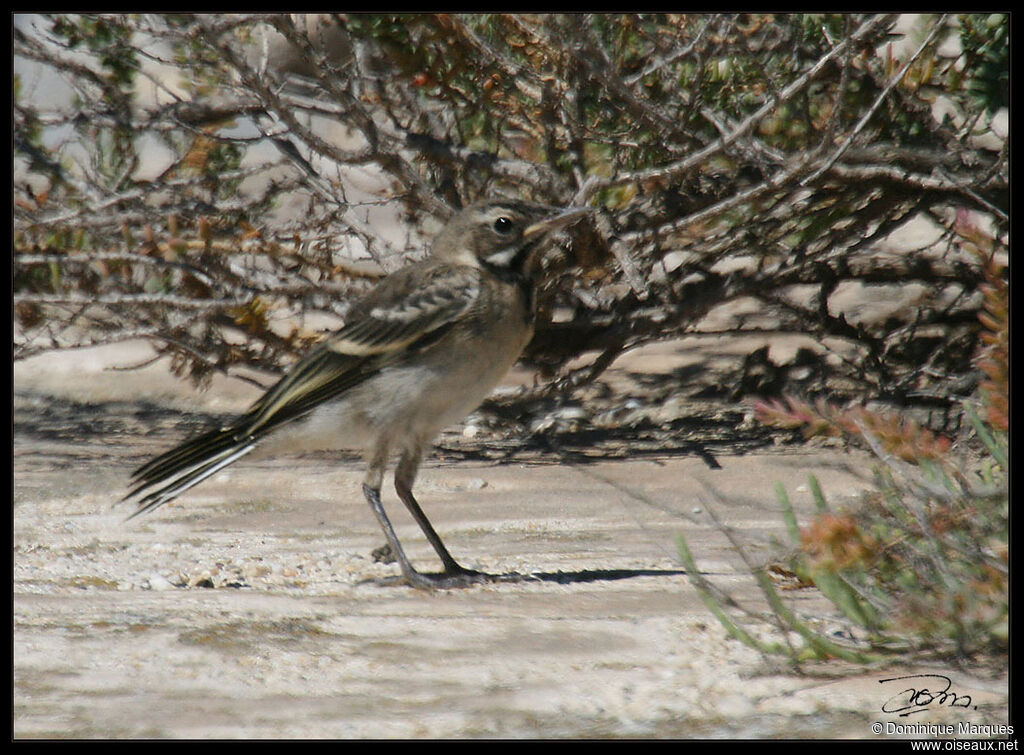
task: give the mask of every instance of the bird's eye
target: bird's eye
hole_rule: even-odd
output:
[[[496,232],[503,235],[511,232],[513,228],[513,222],[507,217],[498,217],[494,222],[493,227]]]

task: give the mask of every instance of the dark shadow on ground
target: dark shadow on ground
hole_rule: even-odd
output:
[[[685,575],[686,571],[682,569],[587,569],[573,572],[543,572],[524,575],[524,580],[534,580],[564,584],[583,583],[605,581],[613,581],[638,577],[661,577]]]
[[[666,577],[686,575],[686,571],[682,569],[586,569],[577,571],[537,572],[524,574],[516,572],[510,572],[498,574],[478,574],[481,579],[463,584],[447,585],[443,589],[463,588],[477,584],[498,583],[545,582],[561,584],[574,584],[628,579],[640,577]],[[369,578],[362,580],[357,584],[384,586],[408,586],[408,582],[400,574],[381,578]],[[426,577],[441,577],[440,573],[426,573]]]

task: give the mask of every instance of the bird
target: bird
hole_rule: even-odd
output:
[[[428,256],[385,277],[375,288],[351,305],[342,327],[313,347],[238,418],[179,445],[135,469],[125,500],[134,499],[138,509],[128,518],[154,510],[247,455],[253,458],[344,448],[362,450],[366,469],[361,490],[380,526],[402,574],[393,580],[424,589],[459,587],[494,580],[499,576],[468,569],[452,557],[412,493],[422,457],[440,430],[459,421],[476,408],[515,363],[534,334],[535,282],[539,269],[539,251],[551,234],[580,220],[589,210],[584,207],[560,208],[512,199],[481,200],[458,211],[435,237]],[[381,488],[390,460],[395,457],[394,480],[395,490],[444,566],[441,572],[418,571],[409,560],[382,505]]]

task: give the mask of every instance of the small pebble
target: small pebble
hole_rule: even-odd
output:
[[[174,585],[168,580],[160,574],[152,574],[148,579],[148,586],[150,590],[159,591],[165,591],[174,589]]]

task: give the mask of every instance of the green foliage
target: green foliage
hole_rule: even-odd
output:
[[[64,40],[70,49],[82,46],[95,53],[100,64],[107,72],[109,82],[117,88],[127,88],[134,81],[138,66],[137,49],[132,45],[133,29],[131,18],[87,15],[61,15],[54,17],[51,30],[56,37]]]
[[[862,635],[857,648],[838,644],[787,609],[766,568],[752,570],[781,630],[795,632],[804,642],[799,645],[764,642],[739,626],[699,573],[686,540],[678,539],[683,563],[706,604],[732,636],[765,653],[786,655],[796,662],[812,659],[838,658],[859,663],[877,662],[884,652],[925,652],[962,659],[982,654],[1003,654],[1008,650],[1009,508],[1006,468],[997,460],[1005,459],[1006,435],[982,423],[975,414],[971,419],[992,455],[970,464],[971,455],[949,454],[937,465],[922,457],[907,464],[878,449],[881,464],[876,468],[874,487],[855,510],[832,511],[815,477],[809,479],[818,514],[801,530],[785,489],[776,483],[776,494],[793,550],[786,567],[805,584],[813,584]],[[862,431],[862,439],[876,441]]]
[[[989,15],[965,14],[960,16],[960,40],[966,54],[965,68],[966,86],[972,100],[980,107],[991,113],[998,109],[1009,105],[1009,81],[1010,61],[1009,14],[995,14]]]
[[[1007,650],[1009,557],[1008,438],[1008,291],[1002,267],[994,261],[995,241],[967,222],[957,226],[963,243],[977,254],[987,273],[986,306],[980,318],[987,332],[976,360],[990,377],[963,409],[976,441],[966,438],[956,445],[906,420],[861,409],[837,411],[820,401],[816,407],[790,399],[787,405],[764,402],[757,407],[760,420],[778,425],[803,428],[808,435],[839,435],[865,444],[878,458],[873,487],[856,510],[832,512],[815,480],[810,481],[819,514],[801,531],[782,485],[775,487],[792,545],[797,549],[788,564],[799,577],[817,586],[848,619],[868,632],[872,644],[908,646],[962,656]],[[974,402],[988,409],[984,420],[976,410]]]

